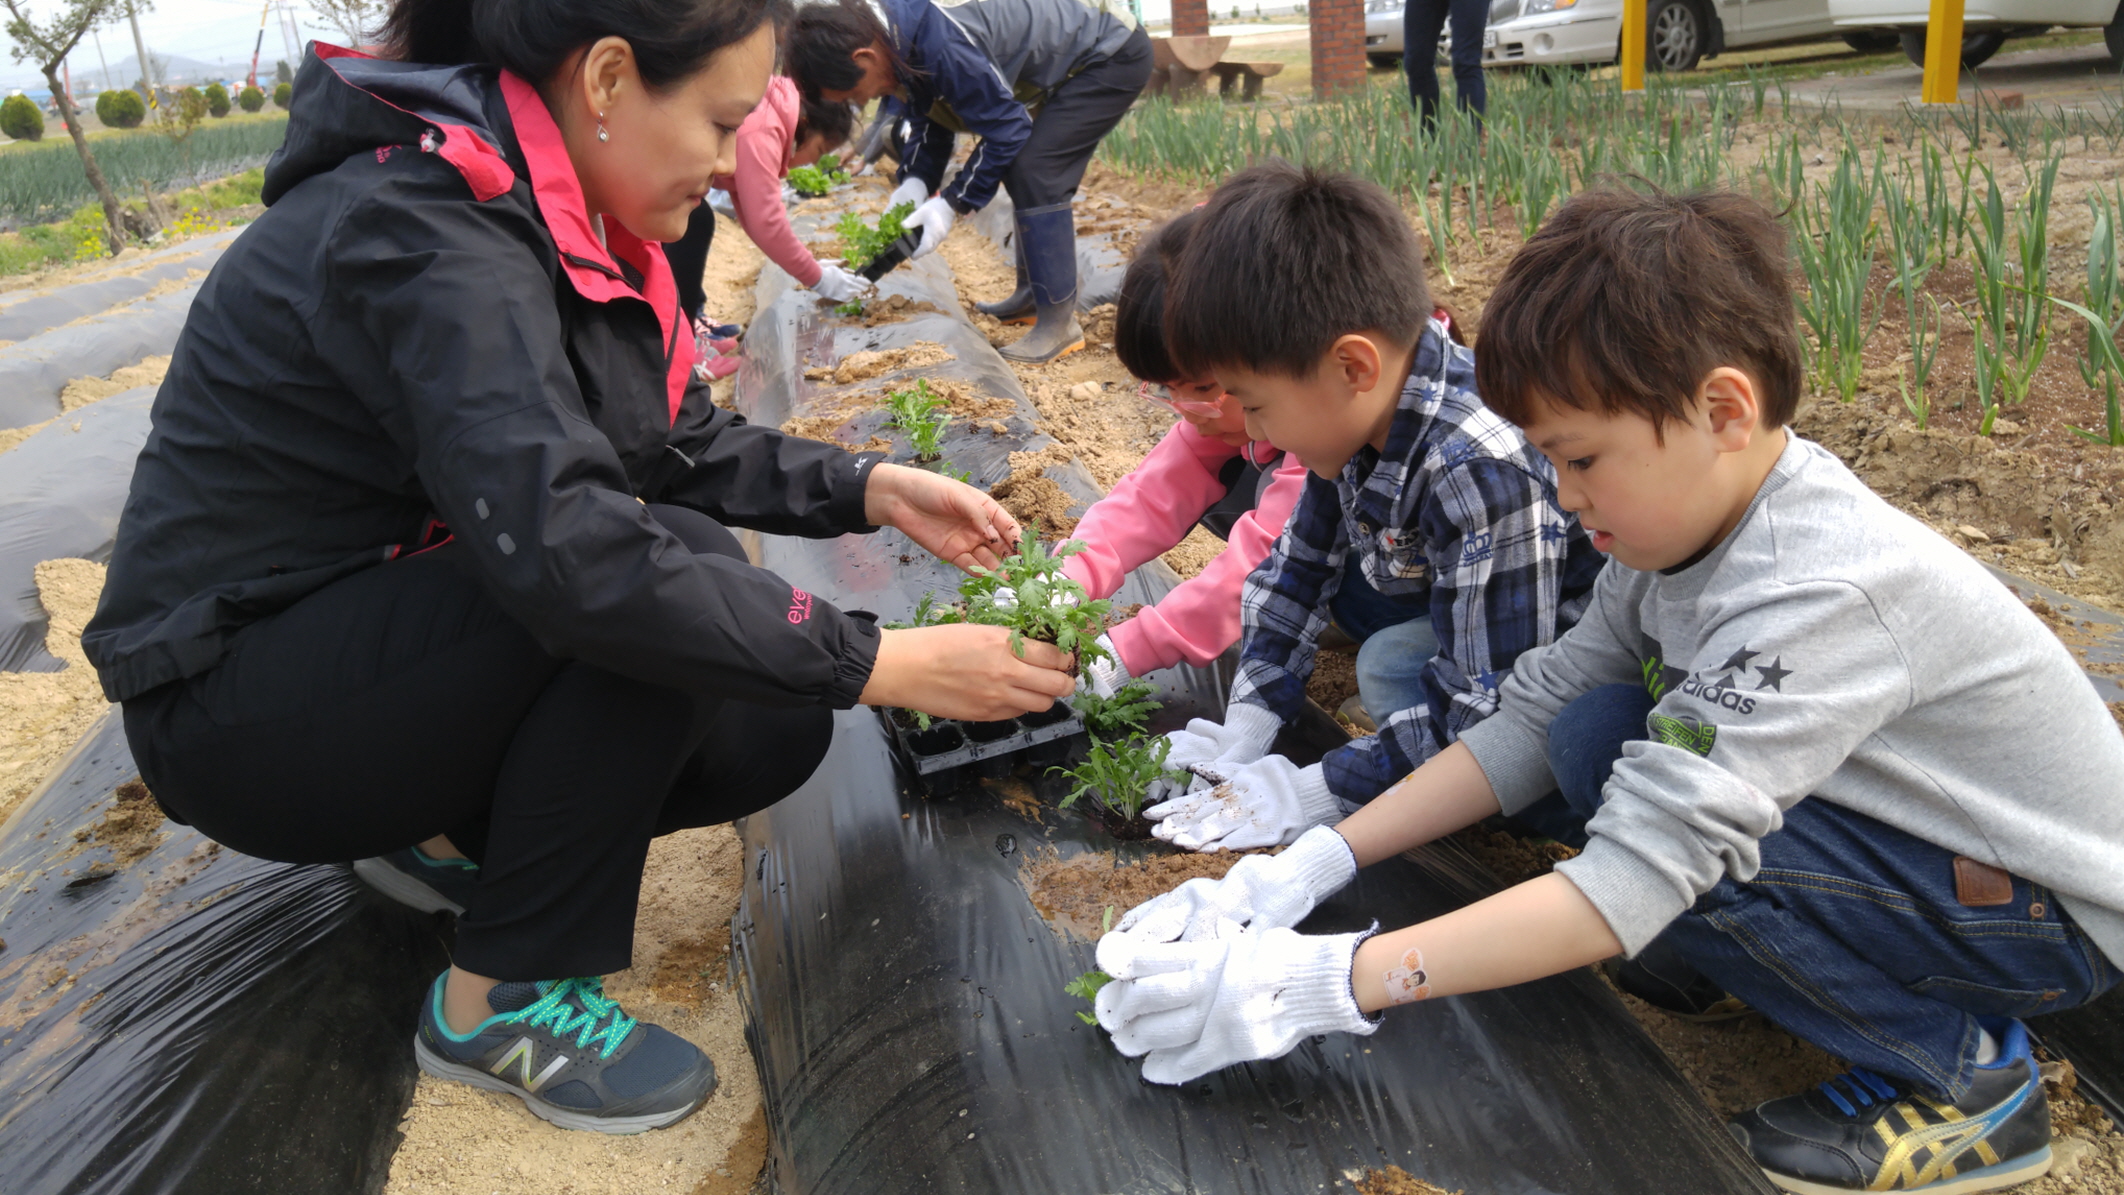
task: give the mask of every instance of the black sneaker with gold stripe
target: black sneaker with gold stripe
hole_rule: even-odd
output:
[[[1986,1022],[1986,1026],[2000,1041],[1999,1057],[1978,1068],[1968,1093],[1952,1103],[1932,1099],[1872,1072],[1858,1068],[1801,1095],[1766,1102],[1730,1121],[1729,1128],[1776,1186],[1799,1195],[1839,1195],[1855,1191],[1922,1191],[1932,1195],[1958,1195],[2002,1189],[2038,1178],[2051,1169],[2050,1125],[2046,1098],[2024,1028],[2018,1022]]]

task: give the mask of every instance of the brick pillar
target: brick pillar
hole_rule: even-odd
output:
[[[1173,0],[1171,11],[1172,22],[1169,33],[1173,36],[1207,36],[1209,32],[1209,11],[1208,0]]]
[[[1367,78],[1364,44],[1365,21],[1364,0],[1310,0],[1309,14],[1313,92],[1317,100],[1365,87]]]

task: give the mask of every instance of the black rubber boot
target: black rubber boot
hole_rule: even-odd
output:
[[[1030,286],[1025,254],[1024,238],[1021,232],[1013,238],[1016,263],[1016,287],[1008,297],[993,303],[975,303],[976,310],[1006,324],[1029,324],[1034,322],[1036,313]]]
[[[1018,238],[1026,263],[1028,280],[1036,316],[1034,328],[1016,343],[998,349],[1001,356],[1010,361],[1031,364],[1045,364],[1084,347],[1084,336],[1076,318],[1077,270],[1072,204],[1065,202],[1016,213]]]

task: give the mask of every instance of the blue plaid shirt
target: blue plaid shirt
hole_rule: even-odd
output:
[[[1352,551],[1372,586],[1390,598],[1428,597],[1439,652],[1422,671],[1424,702],[1386,717],[1377,736],[1360,738],[1325,755],[1322,772],[1330,792],[1347,801],[1368,802],[1497,709],[1498,688],[1522,651],[1552,642],[1582,615],[1603,560],[1572,516],[1558,507],[1553,466],[1512,425],[1485,407],[1475,390],[1473,352],[1448,340],[1441,322],[1433,320],[1421,336],[1383,451],[1364,446],[1333,483],[1313,476],[1270,556],[1247,577],[1242,596],[1242,655],[1230,701],[1264,706],[1288,724],[1303,706],[1319,635],[1331,621],[1329,609]]]

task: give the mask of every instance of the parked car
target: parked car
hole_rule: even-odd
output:
[[[1962,60],[1965,66],[1977,66],[1992,57],[2009,37],[2041,32],[2053,26],[2102,27],[2111,59],[2124,66],[2124,5],[2117,0],[1965,0]],[[1827,0],[1831,18],[1840,29],[1863,29],[1894,34],[1912,63],[1924,65],[1928,5],[1922,0]]]
[[[1367,57],[1372,66],[1380,68],[1393,68],[1400,65],[1404,51],[1405,6],[1403,0],[1367,0],[1365,46]],[[1447,62],[1450,33],[1442,32],[1437,49],[1438,59],[1441,65]],[[1492,45],[1493,35],[1486,28],[1484,46]]]

